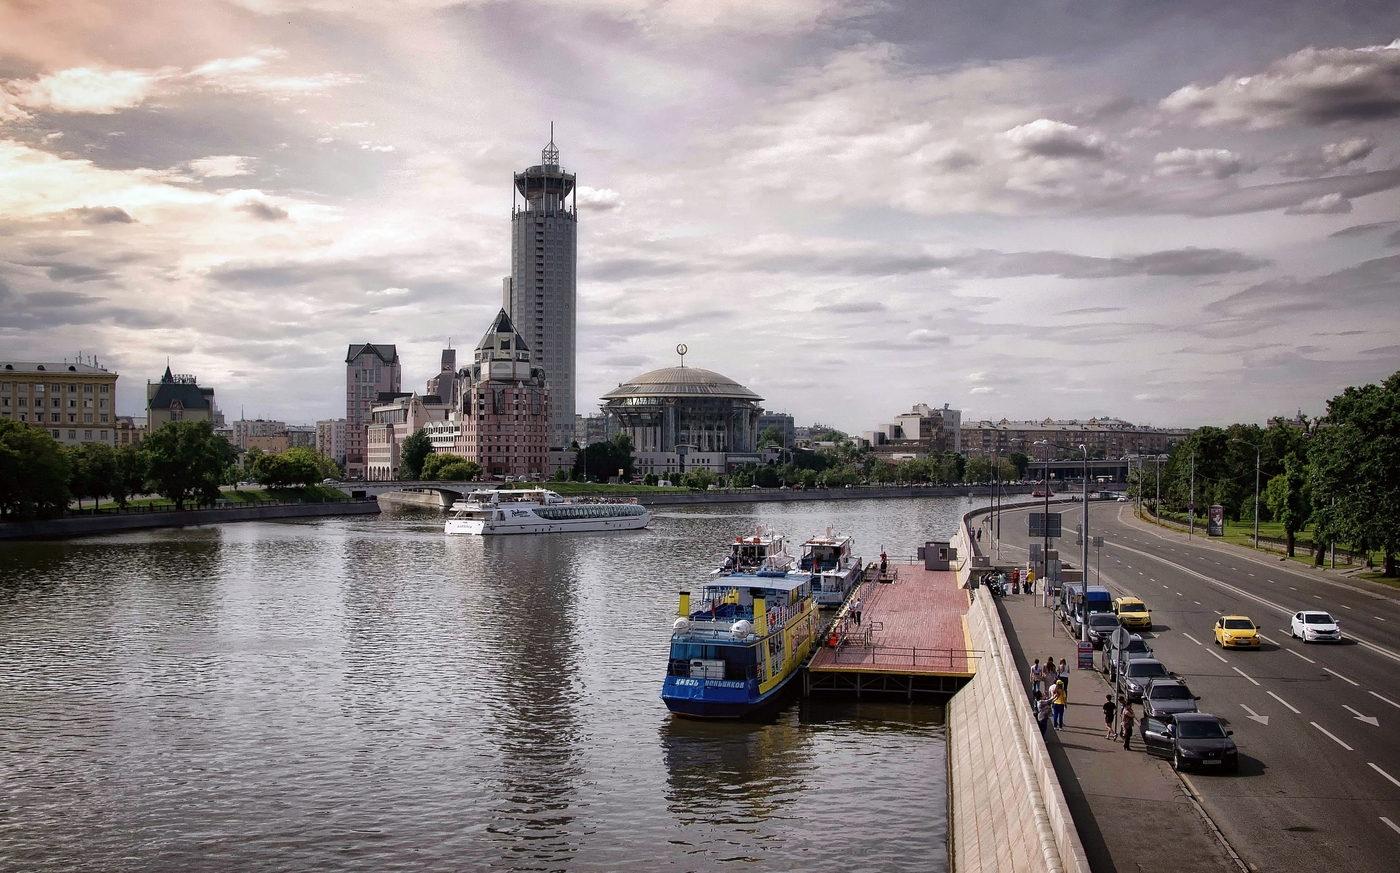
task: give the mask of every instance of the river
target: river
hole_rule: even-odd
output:
[[[799,541],[831,525],[854,535],[861,555],[910,555],[923,540],[949,536],[969,500],[927,499],[661,508],[646,532],[501,538],[444,537],[438,514],[412,513],[155,531],[66,541],[0,544],[0,869],[25,871],[554,870],[947,870],[944,712],[936,705],[798,700],[763,724],[698,723],[672,718],[658,698],[678,589],[696,584],[724,555],[724,542],[763,523]]]

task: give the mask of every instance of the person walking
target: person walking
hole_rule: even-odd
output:
[[[1069,671],[1066,660],[1061,657],[1056,672],[1057,677],[1067,693],[1067,689],[1069,680]]]
[[[854,621],[857,626],[861,625],[862,617],[863,601],[858,596],[852,605],[852,610]]]
[[[1106,700],[1103,705],[1103,709],[1106,725],[1106,739],[1114,739],[1116,734],[1115,725],[1115,717],[1117,713],[1117,706],[1114,701],[1113,695],[1110,693],[1106,695]]]
[[[1042,683],[1044,675],[1039,659],[1037,658],[1030,669],[1030,681],[1032,694],[1037,698],[1041,696],[1042,690]]]
[[[1058,730],[1064,729],[1064,715],[1067,702],[1067,693],[1063,684],[1057,682],[1052,686],[1053,700],[1053,717],[1054,727]]]
[[[1025,593],[1030,594],[1034,593],[1035,574],[1033,570],[1028,570],[1024,587]]]
[[[1135,719],[1135,715],[1131,700],[1125,697],[1122,698],[1121,719],[1121,727],[1123,734],[1123,748],[1130,751],[1130,743]]]
[[[1042,737],[1046,736],[1047,729],[1052,715],[1052,710],[1053,704],[1049,697],[1037,694],[1036,699],[1035,714]]]

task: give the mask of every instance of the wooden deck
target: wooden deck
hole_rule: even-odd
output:
[[[965,621],[970,602],[966,591],[959,587],[955,571],[926,571],[921,564],[889,565],[890,582],[877,581],[878,567],[867,573],[865,584],[843,606],[822,645],[808,664],[805,691],[841,691],[898,693],[911,698],[917,693],[952,694],[976,673],[976,654],[973,650]],[[858,596],[862,602],[862,622],[855,624],[852,607]]]

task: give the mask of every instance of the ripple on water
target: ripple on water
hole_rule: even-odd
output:
[[[412,514],[160,531],[65,542],[0,544],[0,828],[0,868],[32,870],[712,870],[947,869],[942,710],[920,706],[796,702],[762,724],[711,724],[672,719],[657,698],[677,589],[700,581],[729,538],[762,523],[798,540],[831,524],[855,535],[861,552],[902,554],[953,529],[965,500],[736,505],[658,514],[651,529],[633,534],[495,539],[444,538],[439,516]]]

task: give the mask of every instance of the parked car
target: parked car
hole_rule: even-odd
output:
[[[1090,642],[1092,642],[1095,648],[1103,648],[1107,643],[1109,636],[1120,626],[1118,618],[1111,613],[1098,612],[1090,614],[1087,635]]]
[[[1306,642],[1328,641],[1339,642],[1343,639],[1339,623],[1328,612],[1314,611],[1301,611],[1294,614],[1291,621],[1291,635]]]
[[[1117,616],[1122,626],[1135,629],[1151,630],[1152,620],[1150,611],[1140,599],[1134,597],[1124,596],[1116,599],[1113,604],[1113,611]]]
[[[1240,615],[1226,615],[1217,620],[1214,628],[1215,642],[1223,647],[1250,648],[1258,648],[1260,644],[1260,639],[1257,626],[1248,617]]]
[[[1032,492],[1031,497],[1036,498],[1044,498],[1049,496],[1046,491],[1041,490],[1037,490]]]
[[[1160,678],[1169,678],[1171,674],[1162,662],[1154,658],[1140,658],[1127,661],[1126,665],[1122,670],[1122,683],[1131,700],[1136,701],[1141,700],[1148,685],[1152,680]]]
[[[1184,682],[1176,678],[1160,678],[1150,681],[1143,695],[1143,716],[1163,719],[1182,712],[1196,712],[1199,696],[1195,696]]]
[[[1180,770],[1197,766],[1203,770],[1216,769],[1234,773],[1238,771],[1238,748],[1231,738],[1234,731],[1227,730],[1219,718],[1209,713],[1179,713],[1168,720],[1146,717],[1141,720],[1140,734],[1148,753],[1171,759],[1175,769]]]
[[[1119,669],[1129,661],[1136,658],[1151,658],[1154,653],[1139,634],[1130,634],[1126,647],[1113,646],[1111,640],[1107,651],[1106,662],[1106,670],[1110,679],[1114,679]]]
[[[1125,496],[1120,496],[1116,498],[1116,502],[1123,503],[1131,502],[1129,498]]]

